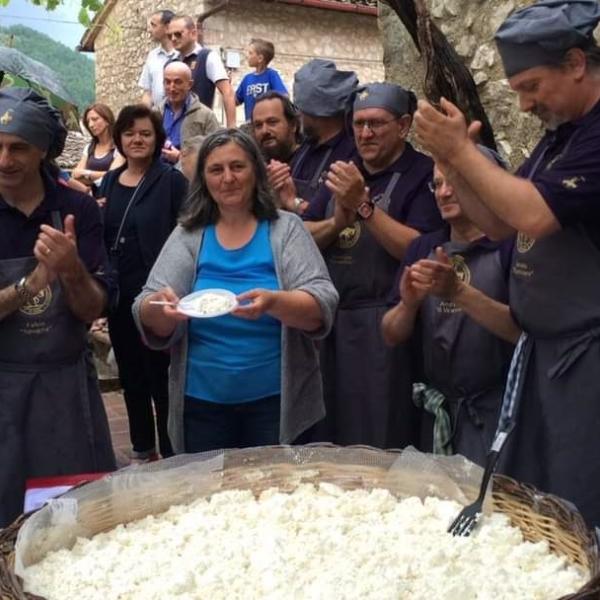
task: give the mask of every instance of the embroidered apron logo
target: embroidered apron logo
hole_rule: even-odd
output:
[[[535,239],[529,237],[523,233],[519,231],[517,238],[516,246],[519,253],[523,254],[527,252],[532,248],[535,243]]]
[[[469,284],[471,280],[471,272],[465,261],[464,257],[460,255],[454,255],[450,257],[450,260],[452,267],[460,281],[466,284]]]
[[[355,223],[355,224],[345,228],[340,233],[338,237],[337,244],[338,248],[347,249],[354,247],[357,243],[360,237],[361,233],[361,226],[359,223]]]
[[[38,316],[44,313],[49,307],[52,301],[53,294],[50,286],[48,286],[42,290],[33,298],[21,307],[19,311],[29,316]]]

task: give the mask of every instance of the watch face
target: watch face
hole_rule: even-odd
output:
[[[365,201],[358,206],[357,213],[364,219],[368,219],[372,214],[374,210],[374,205],[370,202]]]

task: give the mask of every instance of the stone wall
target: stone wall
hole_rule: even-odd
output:
[[[263,37],[275,43],[276,56],[271,66],[279,71],[291,92],[294,72],[303,64],[314,57],[333,59],[340,69],[354,69],[362,82],[384,80],[383,51],[377,20],[374,16],[251,0],[232,0],[224,11],[214,15],[205,21],[204,42],[209,47],[243,52],[251,37]],[[107,25],[95,40],[97,100],[106,102],[116,109],[141,97],[137,82],[147,52],[152,46],[145,30],[146,17],[156,8],[156,0],[119,0],[107,19]],[[212,7],[215,3],[184,0],[177,0],[168,4],[178,12],[197,14]],[[240,68],[231,70],[231,78],[234,89],[248,69],[243,56]],[[218,117],[222,118],[219,93],[214,107]],[[238,123],[243,122],[243,108],[238,109]]]
[[[541,124],[537,119],[519,111],[517,96],[510,90],[492,36],[508,14],[515,8],[530,4],[532,0],[425,0],[434,21],[445,35],[472,72],[483,104],[493,127],[500,150],[515,166],[521,163],[539,139],[542,132]],[[423,64],[413,42],[397,15],[386,5],[380,2],[380,24],[384,46],[384,61],[387,79],[412,87],[418,94],[422,94]]]

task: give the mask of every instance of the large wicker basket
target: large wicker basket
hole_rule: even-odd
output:
[[[93,533],[110,529],[118,523],[134,520],[151,513],[158,513],[175,503],[227,489],[244,488],[258,493],[273,486],[290,492],[302,483],[332,482],[345,489],[383,487],[400,496],[414,492],[415,479],[428,480],[427,489],[435,489],[436,474],[393,469],[403,452],[397,451],[382,451],[364,447],[313,446],[304,447],[273,447],[230,451],[197,455],[199,459],[213,464],[199,475],[196,482],[187,481],[183,491],[146,494],[132,493],[131,484],[126,485],[129,500],[123,513],[123,499],[105,497],[82,503],[80,518],[95,520]],[[528,541],[547,541],[552,551],[567,558],[570,563],[587,568],[592,579],[578,592],[559,600],[600,600],[600,565],[598,544],[595,536],[587,529],[581,515],[557,497],[548,495],[503,476],[496,476],[493,482],[492,509],[506,513]],[[30,515],[20,518],[8,528],[0,531],[0,600],[44,599],[24,592],[20,580],[14,572],[16,538]],[[473,498],[477,492],[476,486],[461,485],[467,499]],[[156,475],[158,464],[146,470],[135,470],[134,474]],[[85,491],[93,491],[101,482],[85,485]],[[174,472],[179,463],[174,463]]]

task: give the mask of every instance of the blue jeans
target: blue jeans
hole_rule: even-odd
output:
[[[184,414],[184,442],[186,454],[224,448],[240,448],[279,444],[280,404],[280,396],[276,395],[248,402],[235,404],[223,404],[185,397]]]

